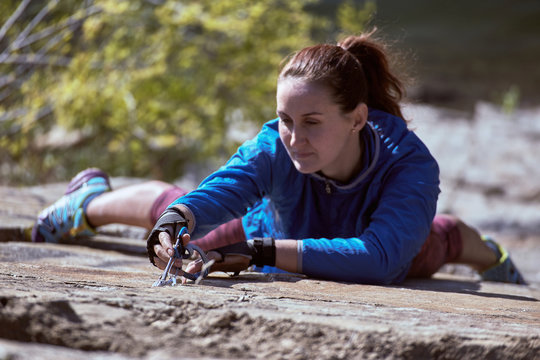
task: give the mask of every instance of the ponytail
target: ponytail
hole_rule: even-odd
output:
[[[368,92],[368,98],[366,102],[368,106],[379,109],[403,118],[400,106],[400,102],[405,94],[403,83],[390,70],[384,46],[370,39],[373,32],[358,36],[350,36],[346,38],[337,45],[354,55],[361,64],[369,87]]]
[[[384,47],[370,38],[373,32],[359,36],[350,36],[346,38],[337,45],[322,44],[302,49],[291,58],[281,70],[278,81],[291,77],[319,83],[329,88],[336,102],[344,113],[351,112],[361,101],[369,107],[378,109],[404,119],[399,104],[404,94],[404,88],[402,82],[391,73]]]

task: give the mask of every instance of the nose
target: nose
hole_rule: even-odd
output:
[[[291,146],[296,146],[303,143],[306,139],[305,135],[301,129],[301,127],[295,126],[291,128],[290,133],[291,136],[290,141]]]

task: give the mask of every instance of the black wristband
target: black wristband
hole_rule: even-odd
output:
[[[261,267],[266,265],[271,266],[275,266],[276,258],[276,253],[275,240],[272,238],[253,238],[252,240],[248,240],[248,242],[251,242],[255,250],[253,256],[251,263],[257,266]]]
[[[251,257],[249,265],[255,265],[261,267],[266,265],[275,266],[276,258],[276,253],[275,240],[272,238],[255,238],[246,241],[224,246],[213,250],[221,254],[222,258],[226,256],[235,254],[239,255],[243,255]]]

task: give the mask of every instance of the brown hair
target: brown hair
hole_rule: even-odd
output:
[[[358,36],[349,36],[336,45],[322,44],[305,48],[296,53],[285,65],[281,70],[278,81],[282,80],[288,77],[297,77],[306,80],[320,83],[331,90],[335,101],[345,113],[352,111],[359,103],[363,102],[369,107],[375,108],[403,118],[399,103],[404,95],[404,88],[402,83],[390,70],[384,46],[379,42],[371,39],[372,32]]]

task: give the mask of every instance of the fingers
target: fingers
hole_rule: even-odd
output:
[[[154,257],[154,261],[157,267],[161,269],[165,268],[170,258],[174,255],[174,251],[172,241],[170,235],[166,232],[160,232],[158,236],[159,243],[155,244],[153,248],[155,253],[158,257]],[[182,243],[185,245],[189,242],[190,238],[189,234],[185,234],[182,239]],[[176,259],[174,265],[175,266],[181,268],[182,266],[182,259]]]
[[[185,270],[185,272],[189,273],[194,274],[202,270],[203,262],[201,259],[198,259],[193,261],[188,264]]]
[[[173,256],[174,252],[172,242],[170,235],[166,232],[160,232],[158,236],[159,241],[161,245],[161,250],[166,254],[169,256]],[[156,254],[161,258],[163,259],[163,258],[156,250]],[[157,244],[154,247],[155,251],[156,249],[156,246],[160,246]]]
[[[185,270],[185,272],[187,272],[193,274],[198,272],[201,271],[204,264],[203,260],[199,258],[199,259],[193,261],[189,263]],[[207,252],[207,256],[209,260],[213,260],[217,263],[221,262],[222,261],[222,257],[219,253],[214,251]],[[214,271],[212,265],[212,268],[210,268],[210,272]]]
[[[154,260],[156,267],[157,267],[162,270],[164,270],[166,267],[168,263],[168,261],[164,261],[159,258],[160,257],[155,257]]]
[[[187,233],[183,235],[182,240],[182,244],[185,246],[189,243],[190,239],[190,235]]]
[[[195,274],[205,270],[205,265],[203,260],[200,258],[189,263],[185,270],[186,273]],[[222,261],[222,257],[219,253],[214,251],[210,251],[210,252],[206,254],[209,261],[207,265],[210,268],[207,268],[209,272],[214,272],[212,264],[218,261]],[[182,284],[186,284],[188,280],[184,277],[182,277]]]
[[[229,254],[224,258],[222,258],[221,254],[214,251],[209,251],[207,257],[211,260],[215,260],[215,262],[210,269],[210,272],[220,271],[227,272],[239,272],[245,270],[249,267],[251,258],[247,256],[235,254]],[[201,271],[204,264],[201,258],[194,261],[188,264],[185,271],[192,274]]]
[[[250,266],[250,262],[251,258],[247,256],[243,255],[235,254],[227,254],[223,260],[223,261],[217,263],[212,266],[212,271],[235,272],[233,273],[239,272],[245,270]]]

